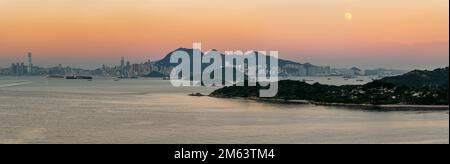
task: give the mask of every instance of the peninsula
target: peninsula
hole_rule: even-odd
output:
[[[313,84],[309,84],[301,81],[285,80],[279,81],[279,90],[277,95],[272,98],[260,98],[258,94],[261,86],[250,87],[246,86],[232,86],[219,89],[211,93],[209,96],[223,98],[242,98],[266,101],[275,101],[296,102],[311,103],[325,105],[357,105],[370,106],[393,107],[405,106],[411,108],[425,105],[432,107],[446,107],[448,110],[448,83],[449,67],[430,71],[415,70],[400,76],[388,77],[368,83],[364,85],[351,85],[341,86],[325,85],[317,83]]]

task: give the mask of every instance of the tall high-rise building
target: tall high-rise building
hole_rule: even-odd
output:
[[[21,70],[21,67],[19,62],[17,62],[16,65],[16,72],[15,70],[16,74],[14,75],[19,76],[20,76],[21,72],[20,74]]]
[[[10,74],[16,76],[17,74],[17,67],[15,63],[12,63],[11,65]]]
[[[32,53],[30,53],[32,52],[28,53],[28,59],[27,72],[28,74],[32,74],[33,69],[32,58]]]
[[[123,57],[121,57],[121,65],[119,65],[123,68],[125,64],[125,58]]]
[[[19,76],[21,76],[25,75],[26,67],[23,61],[21,64],[20,62],[20,69]]]

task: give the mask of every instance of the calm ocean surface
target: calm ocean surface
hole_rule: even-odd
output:
[[[222,99],[206,97],[191,97],[186,95],[193,92],[208,94],[216,88],[174,88],[166,81],[154,79],[143,79],[115,81],[111,79],[79,80],[49,79],[38,77],[0,77],[0,143],[190,143],[444,143],[449,144],[449,118],[448,111],[433,111],[429,112],[415,111],[378,111],[349,108],[291,104],[278,104],[232,99]],[[344,83],[353,83],[341,79],[330,79],[322,77],[314,79],[316,81]]]

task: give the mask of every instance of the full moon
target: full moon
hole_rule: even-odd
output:
[[[345,14],[345,18],[347,21],[351,21],[353,17],[352,13],[348,12],[346,13]]]

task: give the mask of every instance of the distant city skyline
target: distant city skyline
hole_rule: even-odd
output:
[[[104,65],[109,66],[115,66],[120,65],[121,56],[125,58],[125,62],[129,61],[131,63],[141,63],[145,62],[149,60],[153,61],[157,61],[165,57],[170,51],[165,54],[158,57],[151,57],[152,55],[133,56],[131,55],[129,56],[125,55],[114,57],[102,59],[93,59],[85,58],[87,59],[80,58],[56,57],[51,60],[45,58],[41,58],[38,54],[33,53],[33,65],[41,67],[54,67],[60,65],[67,66],[75,68],[90,69],[95,69],[100,68]],[[329,66],[333,68],[344,68],[357,67],[363,69],[375,69],[379,68],[398,69],[406,70],[423,69],[432,70],[438,68],[443,68],[449,66],[448,59],[440,62],[443,64],[438,64],[435,62],[432,64],[427,64],[428,61],[424,58],[422,63],[415,65],[401,66],[396,63],[396,61],[385,59],[373,59],[365,61],[358,62],[354,59],[351,61],[338,62],[340,61],[335,59],[330,59],[330,61],[336,61],[334,62],[329,62],[317,60],[317,62],[307,61],[301,61],[294,59],[284,58],[280,54],[280,58],[296,62],[303,63],[309,63],[317,65],[325,66]],[[0,60],[0,68],[5,68],[10,67],[11,63],[23,63],[28,64],[28,53],[23,54],[8,60]],[[398,59],[404,61],[404,63],[408,63],[408,58],[403,59]],[[385,61],[381,63],[374,63],[375,60]]]
[[[170,75],[175,66],[168,59],[172,57],[173,53],[169,53],[163,60],[159,60],[153,61],[149,59],[144,62],[131,62],[124,57],[120,57],[120,61],[111,65],[103,64],[99,67],[89,69],[85,69],[68,65],[59,64],[45,67],[36,65],[32,62],[34,60],[31,52],[29,52],[27,56],[27,62],[18,61],[11,63],[10,67],[6,68],[0,68],[0,75],[13,76],[44,76],[52,78],[59,78],[63,77],[74,78],[92,78],[91,75],[96,76],[101,76],[123,78],[156,77],[166,77]],[[356,67],[338,68],[333,68],[329,66],[322,66],[309,63],[300,63],[293,61],[289,62],[284,59],[280,58],[280,63],[278,66],[278,74],[283,77],[292,76],[342,76],[346,77],[367,76],[391,76],[400,75],[409,71],[407,70],[383,68],[377,69],[361,69]],[[190,49],[179,49],[176,51],[185,51],[188,53],[195,53]]]
[[[332,67],[388,68],[409,69],[430,69],[449,66],[449,0],[380,0],[376,1],[342,0],[331,1],[321,0],[312,1],[294,0],[269,1],[265,0],[215,0],[141,0],[137,1],[121,0],[92,0],[88,1],[60,0],[0,0],[0,7],[0,67],[7,67],[13,62],[27,62],[26,54],[33,51],[35,64],[41,66],[53,66],[60,64],[92,69],[103,65],[115,65],[122,55],[132,62],[142,62],[148,59],[157,60],[179,47],[190,48],[193,42],[202,42],[205,50],[216,49],[220,51],[233,50],[278,50],[282,58],[304,63],[308,62],[318,65],[328,65]]]

